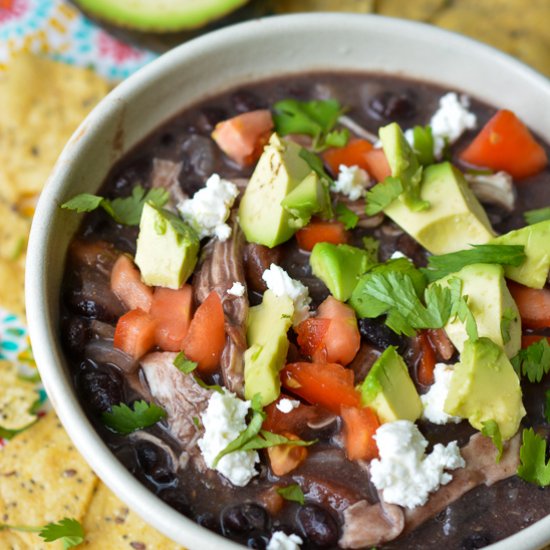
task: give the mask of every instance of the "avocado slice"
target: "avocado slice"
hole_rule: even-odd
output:
[[[146,203],[143,208],[140,224],[135,261],[140,270],[143,282],[151,286],[160,286],[175,289],[180,288],[192,273],[196,264],[200,244],[199,239],[195,231],[179,218],[173,214],[150,203]]]
[[[434,283],[443,286],[447,286],[452,278],[459,278],[462,282],[462,296],[468,296],[468,305],[477,323],[478,335],[489,338],[498,345],[503,347],[508,358],[515,356],[521,347],[521,323],[518,308],[509,291],[504,278],[504,270],[501,265],[493,264],[473,264],[463,268],[462,270]],[[457,318],[447,323],[444,328],[448,336],[460,353],[463,351],[464,345],[468,337],[464,323]]]
[[[356,247],[344,244],[336,245],[330,243],[322,242],[315,245],[311,253],[309,261],[313,274],[323,281],[331,293],[337,300],[344,301],[348,300],[357,284],[359,277],[365,273],[371,265],[369,261],[369,256],[367,251]]]
[[[541,289],[545,285],[550,267],[550,220],[541,222],[521,228],[495,238],[492,242],[496,244],[511,245],[523,245],[526,256],[526,260],[520,265],[516,267],[510,266],[505,266],[505,277],[532,288]]]
[[[299,156],[301,147],[295,143],[281,139],[277,134],[273,134],[261,157],[247,186],[239,206],[239,223],[248,241],[264,245],[271,248],[290,239],[298,229],[293,222],[294,216],[280,204],[310,173],[311,169],[307,162]]]
[[[493,420],[498,424],[503,441],[509,439],[517,432],[522,418],[526,413],[522,400],[522,394],[519,379],[502,348],[487,338],[483,337],[474,342],[469,340],[465,343],[460,362],[455,366],[444,408],[445,413],[467,419],[474,428],[481,430],[485,421]]]
[[[359,388],[363,405],[373,408],[377,414],[381,422],[392,422],[398,420],[409,420],[414,422],[422,415],[422,404],[406,365],[394,346],[389,346],[374,364]]]
[[[481,205],[470,189],[461,172],[448,162],[428,166],[423,173],[421,191],[422,198],[430,203],[430,208],[422,211],[413,211],[397,197],[383,212],[430,252],[437,255],[453,252],[467,248],[473,244],[485,244],[491,241],[495,236],[486,213]]]
[[[291,326],[294,309],[292,299],[287,296],[277,297],[271,290],[267,290],[260,305],[250,308],[247,326],[247,341],[249,348],[245,351],[244,360],[245,398],[250,399],[259,393],[262,399],[262,406],[265,406],[276,400],[280,393],[280,383],[279,372],[284,366],[289,345],[287,333]]]
[[[199,27],[232,11],[245,4],[248,0],[131,0],[75,0],[75,3],[90,15],[99,19],[122,27],[151,32],[170,32]]]

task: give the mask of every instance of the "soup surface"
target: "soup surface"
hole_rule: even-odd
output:
[[[233,183],[239,191],[226,221],[232,231],[228,239],[219,228],[201,239],[199,258],[186,282],[187,302],[172,294],[161,300],[157,282],[144,294],[138,278],[135,295],[119,289],[132,287],[132,268],[120,275],[131,283],[117,287],[113,270],[122,253],[142,267],[136,252],[139,227],[116,222],[104,206],[86,215],[69,251],[61,297],[62,321],[60,331],[79,396],[88,416],[119,460],[146,486],[174,508],[215,532],[254,548],[277,548],[273,532],[299,535],[302,548],[440,548],[475,549],[500,540],[544,518],[550,506],[550,492],[517,476],[519,435],[508,440],[501,463],[494,462],[495,449],[489,438],[472,437],[479,431],[467,419],[435,424],[422,415],[417,419],[399,415],[391,420],[415,420],[430,454],[436,445],[456,441],[466,459],[466,467],[448,467],[451,484],[436,483],[425,503],[409,508],[399,502],[379,504],[384,491],[371,480],[372,461],[378,453],[372,436],[379,422],[390,423],[374,402],[360,401],[353,384],[361,385],[383,352],[394,349],[404,359],[415,397],[427,393],[433,382],[433,363],[455,366],[462,360],[451,333],[438,326],[401,331],[388,326],[387,307],[380,316],[365,316],[355,307],[338,308],[350,295],[328,298],[342,291],[339,276],[330,277],[330,259],[312,267],[310,244],[300,224],[313,229],[313,242],[345,243],[364,252],[378,242],[378,253],[361,252],[361,269],[350,260],[334,269],[357,275],[353,287],[378,264],[408,262],[414,271],[427,266],[430,252],[416,240],[419,235],[381,213],[365,215],[366,190],[389,174],[387,164],[373,164],[372,150],[390,155],[387,142],[375,143],[380,128],[396,123],[404,130],[429,124],[448,91],[432,84],[379,75],[345,74],[309,74],[256,83],[205,100],[166,122],[115,166],[98,194],[110,200],[131,196],[136,187],[165,189],[164,208],[176,213],[215,174]],[[338,136],[329,138],[325,127],[312,143],[311,119],[309,134],[274,117],[280,138],[311,150],[323,163],[329,177],[316,177],[315,184],[331,188],[332,216],[316,208],[304,222],[302,210],[288,237],[271,247],[258,244],[236,214],[270,131],[256,137],[255,148],[245,160],[230,148],[242,137],[238,132],[226,143],[217,124],[245,113],[267,110],[278,113],[277,102],[290,99],[301,102],[336,100],[345,111],[332,122]],[[243,384],[249,383],[246,349],[252,347],[249,312],[265,303],[266,273],[274,264],[307,287],[310,303],[279,293],[293,304],[285,331],[278,328],[284,315],[271,319],[263,345],[284,339],[267,369],[269,380],[282,379],[281,395],[268,397],[261,385],[262,406],[248,412],[245,423],[264,417],[264,430],[307,445],[281,445],[250,451],[259,453],[252,477],[241,487],[207,463],[205,445],[206,412],[219,389],[252,398]],[[434,159],[430,141],[423,173],[447,159],[464,173],[481,202],[496,235],[526,226],[524,212],[550,205],[550,171],[547,165],[509,185],[483,187],[478,181],[498,170],[465,164],[461,154],[498,110],[469,97],[469,101],[454,98],[476,120],[441,142],[444,150]],[[525,375],[520,378],[525,410],[519,431],[531,427],[546,441],[545,394],[550,388],[548,375],[532,384]],[[123,404],[133,406],[140,401],[156,404],[165,414],[152,423],[133,424],[126,434],[108,418]],[[208,316],[207,299],[223,306],[222,348],[216,350],[216,318],[199,324],[197,310]],[[353,415],[368,407],[374,421],[362,436],[341,406],[351,394]],[[139,310],[158,324],[122,327],[130,311]],[[548,323],[523,323],[524,345],[529,334],[546,335]],[[298,375],[302,364],[315,365],[313,391]],[[344,339],[344,351],[333,352],[322,331]],[[344,333],[330,332],[348,312],[351,344]],[[445,241],[459,240],[465,228],[458,219],[453,231],[446,229]],[[202,356],[198,340],[212,346],[213,366]],[[358,165],[365,171],[350,169],[347,185],[340,164]],[[314,385],[332,367],[331,381],[320,389]],[[304,318],[318,320],[317,324],[297,321],[299,307]],[[364,438],[355,456],[352,437]],[[481,333],[481,316],[469,302]],[[266,207],[264,225],[275,223]],[[350,144],[359,142],[357,154],[349,153]],[[403,393],[397,399],[399,408],[409,397]],[[329,227],[328,233],[318,232],[321,221]],[[174,355],[183,349],[179,357],[180,368],[174,366]],[[179,254],[179,249],[166,248],[166,255]],[[131,331],[141,334],[129,344]],[[349,154],[330,157],[336,149]],[[327,303],[339,312],[327,314]],[[158,336],[160,324],[168,335]],[[266,282],[274,294],[275,284]]]

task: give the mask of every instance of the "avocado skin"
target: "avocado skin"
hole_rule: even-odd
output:
[[[487,338],[482,337],[474,342],[470,340],[466,341],[460,363],[456,363],[444,409],[447,414],[466,418],[475,429],[482,430],[484,421],[493,420],[498,424],[503,441],[507,440],[515,435],[526,412],[522,402],[522,394],[519,379],[502,348]]]

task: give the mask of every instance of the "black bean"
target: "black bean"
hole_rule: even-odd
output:
[[[198,524],[206,528],[215,532],[220,532],[220,528],[219,523],[214,514],[208,512],[198,515],[195,520]]]
[[[187,173],[192,172],[201,177],[205,178],[209,176],[215,171],[216,161],[218,153],[211,139],[200,135],[189,135],[182,145],[183,161],[184,163],[183,168]]]
[[[305,538],[320,547],[327,547],[336,544],[338,539],[338,528],[336,522],[330,514],[330,513],[317,505],[307,504],[299,509],[297,516],[298,523]]]
[[[63,332],[67,346],[70,352],[76,355],[81,354],[85,345],[91,337],[90,325],[89,321],[81,317],[74,316],[70,316],[65,323]]]
[[[164,450],[163,450],[153,443],[148,441],[142,441],[136,445],[137,460],[142,469],[145,474],[158,484],[167,484],[174,481],[175,477],[169,464],[169,460]]]
[[[266,104],[260,97],[253,93],[249,91],[245,90],[238,90],[231,95],[231,101],[233,106],[238,113],[243,113],[256,110],[265,108]]]
[[[461,550],[473,550],[477,549],[482,548],[488,545],[492,542],[492,537],[486,533],[477,533],[467,537],[462,540],[461,546]]]
[[[374,118],[378,120],[384,120],[407,119],[412,117],[416,112],[416,107],[412,93],[408,92],[396,93],[386,90],[374,96],[369,102],[367,108],[367,112]]]
[[[247,541],[247,547],[254,549],[261,550],[265,550],[269,541],[266,536],[257,535],[259,536],[250,537]]]
[[[163,147],[169,147],[174,144],[176,138],[172,132],[164,132],[160,137],[159,139],[160,143]]]
[[[404,339],[398,335],[385,325],[383,320],[379,319],[371,319],[361,318],[358,322],[360,333],[363,338],[378,348],[385,349],[392,345],[401,348],[405,345]]]
[[[268,523],[268,515],[264,508],[258,505],[251,503],[246,503],[237,505],[225,509],[222,515],[222,526],[224,534],[242,534],[253,531],[265,531]]]
[[[220,122],[229,118],[229,116],[225,110],[221,108],[217,107],[205,107],[201,109],[201,110],[197,118],[196,123],[198,130],[204,133],[209,133],[215,128],[216,124]]]
[[[78,376],[78,384],[81,390],[83,401],[89,405],[96,412],[102,412],[107,411],[114,405],[123,401],[122,378],[114,368],[97,368],[89,361],[82,362],[82,369]]]
[[[191,511],[191,507],[190,505],[184,489],[180,487],[172,487],[161,490],[158,495],[161,499],[168,503],[172,508],[185,515],[190,515]],[[216,526],[217,528],[217,521]]]

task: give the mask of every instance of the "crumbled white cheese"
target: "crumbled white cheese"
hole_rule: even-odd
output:
[[[221,179],[218,174],[212,174],[206,182],[205,187],[197,191],[191,199],[186,199],[178,205],[178,209],[183,219],[198,233],[199,237],[216,236],[221,241],[227,240],[231,234],[231,228],[225,223],[229,216],[231,208],[239,192],[235,184],[227,180]]]
[[[291,278],[285,270],[275,264],[272,263],[268,269],[263,272],[262,277],[268,287],[277,297],[286,296],[290,297],[294,303],[293,325],[295,326],[310,316],[309,306],[311,299],[309,296],[308,288],[299,281]]]
[[[247,427],[245,419],[251,402],[241,400],[232,393],[225,390],[224,393],[214,392],[210,398],[205,412],[200,416],[204,430],[204,436],[197,442],[207,466],[211,469],[217,455],[223,450]],[[241,487],[246,485],[257,473],[254,466],[260,460],[257,451],[236,451],[226,455],[221,458],[215,468],[234,485]]]
[[[475,114],[468,110],[470,105],[469,98],[465,95],[458,96],[455,92],[450,92],[441,97],[439,103],[439,108],[432,117],[430,123],[434,140],[434,153],[436,158],[440,158],[446,141],[452,144],[468,129],[475,129],[477,121]]]
[[[227,290],[227,294],[229,294],[237,297],[241,297],[244,295],[245,291],[245,287],[242,283],[238,282],[234,282],[232,286]]]
[[[371,479],[376,488],[383,491],[383,497],[386,502],[400,505],[408,508],[412,508],[425,504],[430,493],[451,481],[452,475],[443,470],[465,467],[465,461],[461,456],[456,440],[445,446],[439,443],[435,445],[431,454],[426,455],[425,450],[428,444],[414,423],[407,420],[399,420],[383,424],[376,432],[375,437],[379,451],[380,459],[373,459],[370,466]]]
[[[461,422],[461,418],[447,414],[444,410],[444,404],[448,394],[452,376],[454,371],[453,366],[441,363],[437,363],[434,369],[434,383],[426,394],[420,396],[423,406],[423,418],[435,424],[457,423]]]
[[[365,195],[368,182],[369,182],[369,176],[364,170],[355,165],[349,167],[344,165],[340,165],[338,177],[334,182],[332,189],[333,191],[341,193],[346,196],[351,200],[357,200]]]
[[[290,413],[295,408],[299,407],[300,403],[300,401],[296,400],[292,400],[287,398],[283,398],[276,404],[276,408],[280,411],[286,414]]]
[[[395,250],[390,257],[391,260],[405,258],[410,260],[410,258],[400,251],[399,250]]]
[[[414,130],[412,129],[408,129],[404,131],[404,136],[406,140],[413,149],[414,147]]]
[[[275,531],[272,536],[268,543],[266,550],[298,550],[303,541],[300,537],[294,534],[288,535],[282,531]]]

